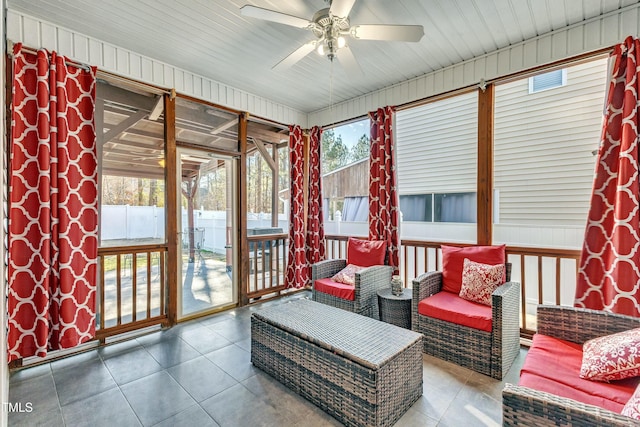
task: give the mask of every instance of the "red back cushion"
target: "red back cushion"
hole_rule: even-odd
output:
[[[386,245],[385,241],[366,240],[356,239],[350,237],[348,241],[347,250],[347,264],[352,264],[363,267],[367,267],[377,265],[385,265]]]
[[[457,247],[441,245],[442,255],[442,260],[443,286],[442,290],[459,294],[461,289],[463,267],[465,258],[478,263],[491,265],[504,264],[506,259],[505,250],[505,245],[493,246],[479,246]]]

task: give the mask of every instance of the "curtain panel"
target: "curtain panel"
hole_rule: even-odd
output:
[[[308,198],[307,221],[307,261],[309,265],[309,277],[310,275],[310,265],[325,259],[325,239],[323,219],[322,192],[322,177],[320,164],[321,150],[321,142],[322,128],[315,126],[310,130],[309,137],[309,185]]]
[[[300,288],[310,284],[311,270],[311,264],[323,260],[325,255],[325,240],[324,236],[321,179],[320,156],[321,127],[313,127],[310,131],[308,137],[304,135],[299,125],[290,126],[289,152],[290,156],[290,199],[289,244],[287,272],[285,282],[286,288]]]
[[[289,233],[289,245],[287,270],[285,288],[298,288],[306,285],[309,280],[309,271],[306,259],[306,251],[305,208],[305,197],[304,193],[305,185],[305,163],[303,134],[300,125],[289,126],[290,192]]]
[[[399,249],[400,245],[399,222],[399,198],[398,194],[395,153],[395,144],[393,134],[393,124],[395,111],[394,107],[388,106],[369,113],[371,142],[369,189],[369,240],[383,240],[387,242],[388,258],[388,264],[394,268],[394,274],[399,274]]]
[[[36,54],[25,52],[18,43],[14,48],[9,218],[8,243],[8,361],[31,356],[46,357],[47,351],[74,347],[93,338],[95,334],[95,307],[98,225],[96,134],[94,121],[95,101],[95,68],[83,69],[70,64],[67,58],[40,49]]]
[[[640,47],[640,41],[630,37],[615,48],[610,59],[612,64],[605,108],[605,116],[598,153],[591,202],[579,267],[576,291],[575,306],[640,317],[640,232],[639,221],[640,203],[638,165],[638,116],[640,77],[638,56]]]

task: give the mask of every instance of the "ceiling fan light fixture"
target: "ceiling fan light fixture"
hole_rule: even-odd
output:
[[[325,54],[324,43],[318,43],[317,52],[320,56],[324,56]]]
[[[346,40],[343,36],[339,36],[337,39],[337,46],[338,48],[342,48],[346,46]]]

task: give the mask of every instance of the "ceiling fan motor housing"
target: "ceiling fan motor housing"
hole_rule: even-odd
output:
[[[329,7],[315,13],[311,22],[310,29],[318,39],[319,48],[319,52],[325,54],[332,61],[335,57],[336,53],[339,48],[344,46],[344,38],[340,39],[344,33],[348,33],[350,27],[348,17],[339,17],[331,15]]]

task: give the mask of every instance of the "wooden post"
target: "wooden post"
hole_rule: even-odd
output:
[[[247,241],[247,135],[248,113],[241,113],[239,117],[238,128],[238,149],[240,153],[236,170],[237,200],[235,208],[236,222],[237,247],[239,262],[238,268],[234,268],[233,274],[237,276],[238,296],[238,304],[241,306],[247,305],[249,301],[247,294],[248,290],[247,288],[249,276],[249,257]]]
[[[279,163],[278,146],[274,143],[272,146],[272,156],[275,166],[272,170],[272,187],[271,192],[272,196],[271,213],[272,218],[271,223],[271,227],[278,227],[278,216],[279,200],[278,195],[279,181]]]
[[[165,160],[166,213],[167,217],[165,229],[168,247],[167,254],[167,267],[168,275],[167,279],[168,295],[167,313],[169,325],[175,325],[177,322],[178,310],[178,289],[181,285],[178,270],[178,257],[181,256],[180,249],[180,241],[177,226],[178,210],[177,189],[177,159],[175,129],[175,99],[167,94],[164,97],[165,106],[164,113],[164,126],[165,148],[166,155]]]
[[[494,102],[494,90],[495,88],[493,84],[487,84],[486,89],[478,91],[478,138],[477,171],[477,245],[490,245],[492,241],[493,199],[493,124]]]

